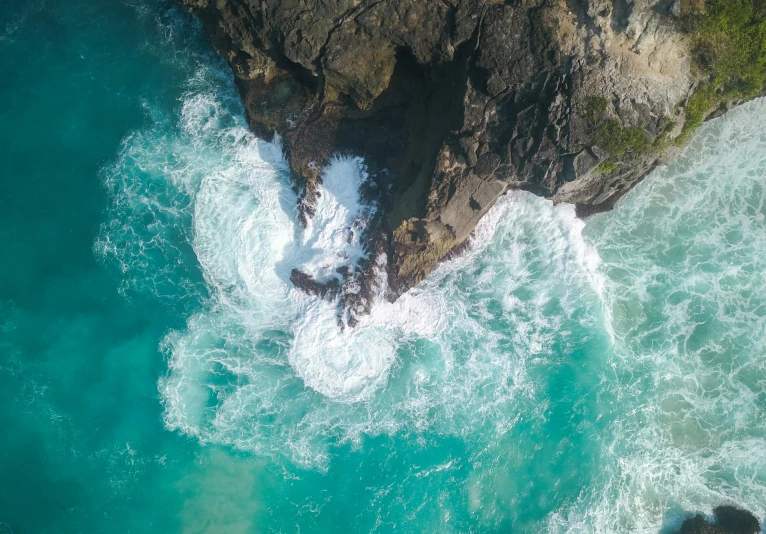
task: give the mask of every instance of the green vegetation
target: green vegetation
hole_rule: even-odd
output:
[[[608,173],[613,171],[620,167],[615,163],[608,160],[605,160],[595,167],[592,172],[597,174],[602,173]]]
[[[585,115],[593,132],[593,141],[600,147],[608,152],[612,157],[620,158],[629,152],[636,154],[641,154],[647,151],[651,146],[651,142],[642,128],[636,127],[627,129],[623,127],[620,121],[616,119],[606,119],[605,115],[608,105],[607,99],[600,97],[590,97],[586,103]]]
[[[762,0],[707,0],[704,13],[688,16],[686,22],[694,40],[694,57],[697,67],[710,76],[710,83],[713,89],[735,98],[751,98],[762,92],[766,81],[766,3]]]
[[[624,128],[620,121],[616,119],[608,119],[604,117],[609,103],[604,97],[591,97],[586,104],[585,115],[590,126],[593,130],[593,142],[608,153],[611,158],[602,162],[592,171],[598,173],[607,173],[615,170],[620,166],[613,160],[622,158],[627,153],[638,155],[645,153],[653,146],[642,127]]]
[[[598,145],[609,153],[611,157],[620,158],[629,152],[638,155],[645,153],[651,147],[651,143],[643,129],[639,127],[630,128],[628,129],[624,128],[619,120],[613,119],[600,121],[595,127],[594,132],[594,140]]]
[[[593,172],[611,172],[617,168],[616,161],[628,153],[640,155],[650,151],[660,152],[671,145],[682,145],[692,133],[696,131],[710,112],[725,102],[750,99],[763,93],[766,88],[766,0],[705,0],[705,8],[684,18],[686,29],[691,36],[694,65],[703,80],[686,104],[684,125],[679,136],[672,140],[668,137],[675,123],[669,121],[665,131],[652,142],[641,127],[625,129],[618,119],[605,119],[608,102],[604,97],[591,97],[586,106],[586,116],[593,130],[593,141],[610,154],[610,159],[601,163]]]
[[[593,123],[605,113],[608,105],[607,98],[595,96],[597,97],[590,97],[586,103],[586,116],[589,122]]]
[[[685,123],[679,136],[673,141],[679,145],[683,144],[691,133],[701,126],[709,111],[718,105],[722,102],[722,98],[714,92],[709,85],[704,85],[697,90],[689,99],[686,106],[685,115]]]
[[[701,125],[707,113],[725,101],[750,99],[762,93],[766,84],[766,3],[762,0],[707,0],[703,12],[686,16],[685,22],[693,40],[694,65],[706,78],[687,104],[685,124],[678,142],[682,142]]]

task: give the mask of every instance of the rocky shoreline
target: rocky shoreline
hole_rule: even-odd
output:
[[[555,201],[575,204],[580,217],[607,210],[657,165],[673,160],[695,124],[719,109],[722,100],[736,104],[734,96],[695,101],[705,75],[693,66],[693,41],[683,21],[706,10],[701,0],[181,0],[203,23],[217,51],[231,64],[253,130],[265,139],[280,133],[300,197],[299,214],[304,222],[312,216],[322,166],[333,153],[363,155],[368,166],[380,215],[367,238],[371,248],[387,251],[389,298],[394,299],[421,281],[443,259],[466,244],[478,221],[508,189],[524,189]],[[341,289],[323,290],[298,275],[299,283],[318,294],[336,293]]]
[[[657,166],[672,161],[700,123],[762,93],[766,73],[735,72],[719,37],[735,31],[726,24],[726,0],[179,0],[201,20],[216,50],[232,67],[252,130],[265,139],[280,134],[299,198],[298,213],[304,225],[313,215],[323,166],[334,153],[363,156],[372,182],[364,195],[378,207],[365,236],[371,258],[358,269],[340,269],[330,282],[320,282],[294,268],[290,281],[307,294],[340,300],[342,325],[351,326],[368,311],[384,268],[388,298],[393,300],[421,281],[442,261],[464,250],[476,225],[503,193],[518,188],[553,200],[574,204],[580,218],[608,210]],[[752,513],[730,506],[719,506],[710,520],[699,514],[683,522],[678,534],[758,534],[762,528]],[[750,0],[736,1],[753,8],[745,17],[765,17]],[[729,47],[743,48],[743,39],[733,39]]]

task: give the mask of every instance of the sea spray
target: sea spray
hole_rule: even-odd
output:
[[[360,188],[369,179],[362,159],[357,157],[346,158],[334,157],[322,171],[318,197],[313,207],[314,215],[307,220],[307,225],[300,238],[300,246],[296,247],[295,256],[292,261],[301,270],[320,282],[325,282],[332,278],[343,281],[338,269],[348,269],[353,275],[362,260],[367,259],[369,253],[365,248],[363,239],[365,228],[375,211],[375,206],[361,201]]]

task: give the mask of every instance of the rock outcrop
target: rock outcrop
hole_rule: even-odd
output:
[[[759,522],[750,512],[731,506],[719,506],[714,510],[715,522],[708,522],[702,515],[697,515],[693,518],[687,519],[682,525],[679,534],[760,534],[761,530]]]
[[[321,167],[333,152],[365,156],[383,216],[376,226],[389,258],[389,284],[394,298],[423,279],[445,256],[465,242],[480,219],[506,190],[519,187],[561,202],[575,203],[580,216],[608,209],[656,165],[673,156],[683,129],[686,104],[696,85],[687,36],[679,27],[679,17],[703,4],[690,0],[180,0],[201,19],[217,51],[231,63],[253,129],[264,138],[280,132],[301,198],[301,217],[311,217]]]

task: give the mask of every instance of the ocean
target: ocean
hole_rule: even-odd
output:
[[[427,280],[392,304],[380,299],[354,329],[340,326],[334,304],[303,294],[288,281],[294,267],[326,280],[339,267],[369,256],[358,237],[375,208],[358,193],[368,178],[363,159],[339,154],[326,164],[318,212],[305,230],[300,224],[279,139],[267,144],[249,132],[231,72],[215,54],[196,20],[170,0],[26,0],[0,4],[0,200],[0,429],[0,533],[199,532],[669,533],[691,514],[710,514],[718,504],[737,504],[766,520],[766,190],[766,100],[753,101],[705,125],[673,165],[657,169],[607,213],[579,221],[573,209],[523,192],[509,192],[481,221],[466,252],[440,266]],[[381,270],[386,258],[371,258]]]

